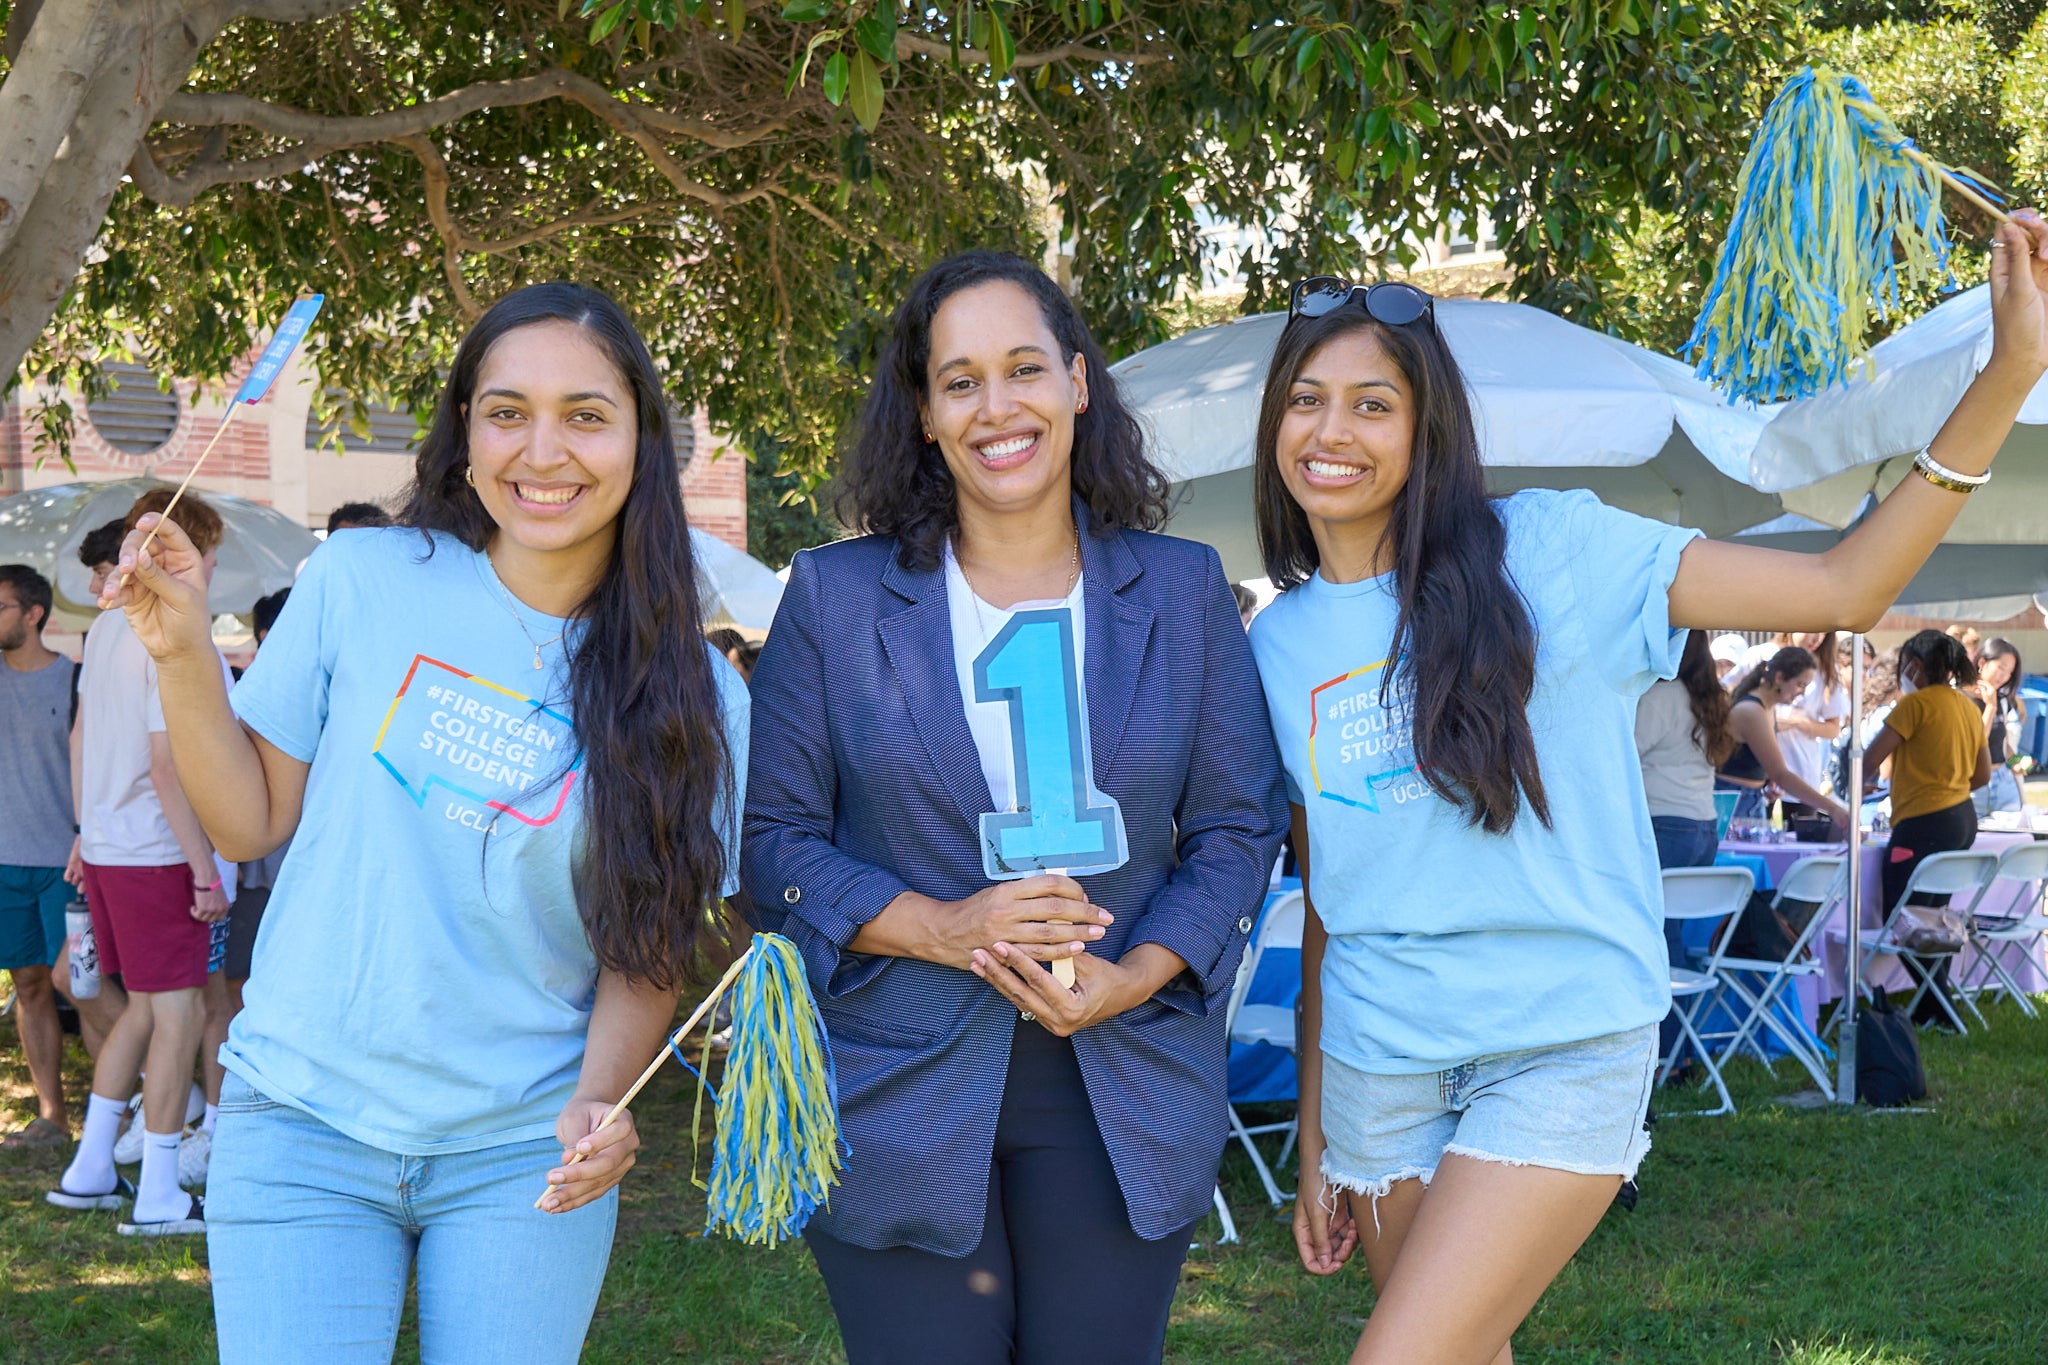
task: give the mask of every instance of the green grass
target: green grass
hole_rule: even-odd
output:
[[[2048,1354],[2048,1020],[2027,1020],[2009,1005],[1995,1012],[1989,1036],[1924,1038],[1933,1114],[1806,1112],[1770,1102],[1792,1086],[1746,1064],[1733,1076],[1741,1112],[1731,1119],[1668,1119],[1659,1125],[1638,1211],[1611,1213],[1516,1337],[1522,1365],[1781,1361],[1801,1365],[2038,1365]],[[701,1202],[689,1181],[687,1082],[673,1068],[639,1108],[648,1149],[626,1188],[618,1241],[585,1358],[591,1362],[820,1363],[841,1360],[822,1285],[800,1246],[770,1252],[701,1239]],[[141,1245],[115,1236],[112,1215],[63,1214],[41,1202],[64,1159],[55,1153],[0,1157],[0,1362],[177,1364],[212,1360],[204,1246]],[[1297,1269],[1286,1226],[1261,1201],[1247,1163],[1234,1153],[1224,1180],[1246,1242],[1217,1248],[1211,1223],[1185,1267],[1167,1358],[1195,1364],[1343,1361],[1372,1304],[1364,1270],[1315,1281]],[[16,1128],[33,1114],[12,1025],[0,1025],[0,1098]],[[71,1094],[84,1092],[84,1057],[73,1044]],[[530,1301],[507,1311],[545,1311],[545,1286]],[[1690,1097],[1664,1093],[1663,1107],[1684,1108]],[[417,1359],[409,1326],[399,1359]]]

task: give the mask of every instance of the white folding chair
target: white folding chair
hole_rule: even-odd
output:
[[[1721,960],[1731,1013],[1739,1015],[1739,1024],[1718,1059],[1722,1068],[1747,1045],[1773,1075],[1775,1067],[1761,1046],[1761,1032],[1768,1031],[1809,1073],[1823,1092],[1831,1092],[1834,1083],[1819,1043],[1803,1026],[1788,1026],[1775,1012],[1782,1000],[1794,999],[1793,988],[1799,977],[1819,977],[1826,969],[1812,945],[1846,896],[1846,859],[1840,855],[1802,858],[1788,869],[1774,892],[1772,909],[1782,912],[1791,906],[1813,908],[1783,962],[1725,956]],[[1745,974],[1760,974],[1764,979],[1754,990]]]
[[[2044,913],[2044,887],[2048,887],[2048,843],[2037,842],[2010,847],[2000,856],[1998,867],[1971,907],[1969,937],[1978,955],[1968,975],[1976,978],[1974,985],[1967,979],[1959,980],[1954,989],[1981,1019],[1972,997],[1988,988],[2016,1001],[2029,1018],[2039,1017],[2037,1009],[1998,955],[2011,945],[2018,945],[2022,954],[2038,962],[2039,945],[2048,934],[2048,913]],[[1998,914],[1987,914],[1983,907],[1995,888],[2016,885],[2025,888]]]
[[[1728,919],[1701,969],[1673,965],[1670,970],[1673,1005],[1680,1027],[1680,1036],[1662,1062],[1658,1083],[1666,1082],[1689,1041],[1721,1103],[1713,1110],[1693,1111],[1694,1116],[1711,1116],[1733,1112],[1735,1107],[1723,1079],[1719,1063],[1696,1027],[1703,1010],[1724,993],[1726,980],[1721,970],[1724,944],[1733,932],[1754,889],[1754,877],[1747,868],[1733,867],[1666,869],[1662,875],[1665,919],[1672,920]]]
[[[1292,1053],[1296,1050],[1295,1013],[1293,1006],[1247,1004],[1245,998],[1268,948],[1300,949],[1305,919],[1305,896],[1298,889],[1280,898],[1263,915],[1243,958],[1226,1007],[1226,1032],[1230,1043],[1267,1043]],[[1232,1105],[1227,1107],[1231,1133],[1247,1153],[1272,1205],[1278,1207],[1287,1200],[1252,1138],[1270,1133],[1287,1135],[1276,1165],[1284,1165],[1298,1135],[1297,1119],[1248,1127]]]
[[[1871,960],[1880,955],[1897,956],[1918,984],[1905,1009],[1909,1016],[1929,993],[1961,1034],[1968,1030],[1946,992],[1934,987],[1934,973],[1941,961],[1956,956],[1958,951],[1913,950],[1899,939],[1905,909],[1917,895],[1966,896],[1971,904],[1996,873],[1999,859],[1989,852],[1955,851],[1930,855],[1919,861],[1895,904],[1889,908],[1883,928],[1859,931],[1860,965],[1857,984],[1865,989]]]

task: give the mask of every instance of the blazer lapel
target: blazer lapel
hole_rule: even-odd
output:
[[[971,827],[994,804],[965,715],[957,676],[949,610],[943,570],[920,572],[906,569],[892,555],[882,583],[913,604],[879,620],[883,648],[904,692],[912,725],[945,786]]]
[[[1142,570],[1121,531],[1104,536],[1083,535],[1084,601],[1086,625],[1084,670],[1087,696],[1092,767],[1097,788],[1104,790],[1132,711],[1137,681],[1153,626],[1154,614],[1150,609],[1121,595]],[[1087,510],[1076,499],[1076,525],[1087,526]]]

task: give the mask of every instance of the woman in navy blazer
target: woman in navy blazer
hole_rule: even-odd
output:
[[[977,251],[926,271],[899,309],[846,471],[841,514],[869,535],[800,554],[752,680],[753,729],[742,872],[758,918],[800,945],[835,1049],[847,1173],[806,1234],[826,1280],[852,1365],[983,1365],[1157,1361],[1191,1226],[1206,1213],[1227,1128],[1223,1007],[1285,826],[1285,803],[1259,682],[1221,563],[1207,546],[1147,533],[1163,521],[1166,487],[1073,304],[1040,270],[1017,257]],[[1019,602],[1077,601],[1094,785],[1121,805],[1129,861],[1082,884],[1055,874],[990,883],[976,833],[1009,775],[970,728],[961,659],[984,646]],[[1071,957],[1076,985],[1060,988],[1045,963]]]

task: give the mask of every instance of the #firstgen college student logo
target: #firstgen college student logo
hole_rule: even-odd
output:
[[[563,810],[582,764],[569,718],[523,695],[422,654],[415,656],[378,732],[372,754],[422,809],[434,787],[537,828],[552,823]],[[466,811],[451,802],[447,817],[480,828],[481,812]]]
[[[1387,805],[1404,805],[1428,794],[1428,785],[1419,777],[1406,705],[1384,706],[1380,699],[1381,674],[1389,661],[1384,659],[1353,670],[1312,689],[1308,746],[1310,770],[1318,796],[1377,814]]]

